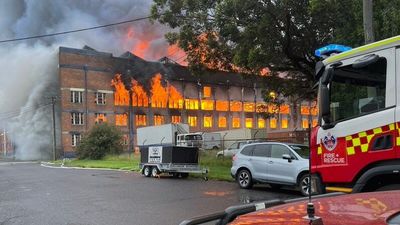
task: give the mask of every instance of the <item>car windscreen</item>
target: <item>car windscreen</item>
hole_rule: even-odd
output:
[[[299,155],[301,155],[299,156],[305,159],[308,159],[309,157],[309,148],[308,146],[300,145],[288,145]]]

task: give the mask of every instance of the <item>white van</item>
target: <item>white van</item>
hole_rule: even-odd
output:
[[[221,147],[221,135],[218,133],[214,133],[198,132],[196,133],[178,134],[177,137],[177,146],[189,146],[198,147],[206,150],[213,149],[220,149]]]

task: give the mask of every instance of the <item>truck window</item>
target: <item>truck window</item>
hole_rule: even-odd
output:
[[[386,59],[381,57],[378,61],[362,68],[353,68],[352,65],[341,67],[335,70],[333,79],[330,85],[330,96],[331,118],[332,122],[348,119],[379,110],[385,108],[386,76],[386,72],[387,64]]]

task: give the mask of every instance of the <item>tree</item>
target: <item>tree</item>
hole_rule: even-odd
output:
[[[77,152],[78,158],[83,159],[99,159],[103,158],[106,154],[120,154],[123,150],[122,137],[122,133],[114,126],[110,125],[106,123],[101,123],[103,124],[98,124],[93,127],[88,133],[88,134],[83,137],[80,143],[77,148]]]
[[[174,30],[165,36],[171,44],[177,44],[186,52],[189,66],[194,71],[198,71],[204,68],[240,72],[246,75],[258,75],[261,70],[267,67],[271,71],[264,81],[265,93],[273,92],[284,99],[289,99],[295,108],[298,102],[307,99],[315,99],[315,91],[310,90],[315,83],[314,76],[314,65],[319,59],[314,56],[314,50],[327,44],[335,42],[355,47],[364,44],[362,12],[362,1],[356,0],[211,0],[155,0],[152,9],[152,17],[159,22],[170,26]],[[400,24],[391,22],[400,20],[399,1],[382,0],[374,2],[374,25],[380,27],[375,29],[375,36],[377,40],[397,32]]]

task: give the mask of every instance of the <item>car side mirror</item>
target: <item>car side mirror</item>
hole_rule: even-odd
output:
[[[288,160],[289,163],[292,162],[292,157],[288,154],[284,154],[283,153],[282,158]]]

